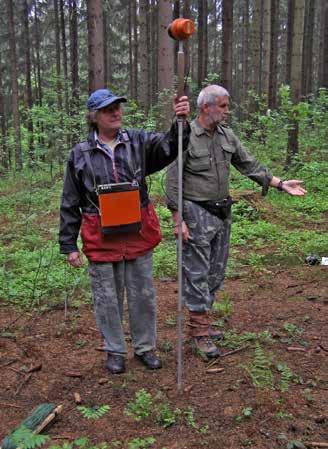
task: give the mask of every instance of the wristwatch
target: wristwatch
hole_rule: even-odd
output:
[[[277,188],[279,191],[283,191],[283,182],[285,181],[280,180],[277,186]]]

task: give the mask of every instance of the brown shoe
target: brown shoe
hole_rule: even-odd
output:
[[[197,337],[194,337],[192,340],[197,350],[198,351],[209,358],[213,358],[218,357],[220,356],[220,352],[216,345],[215,345],[210,337],[206,336],[201,336]]]
[[[221,331],[215,328],[214,326],[210,325],[208,329],[210,338],[214,341],[222,341],[224,338],[224,333]]]

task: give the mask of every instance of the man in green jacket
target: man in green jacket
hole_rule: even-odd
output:
[[[209,315],[215,296],[215,292],[222,287],[228,258],[231,221],[231,198],[229,194],[229,174],[231,164],[243,174],[262,186],[262,194],[265,195],[271,186],[291,195],[303,196],[307,193],[302,187],[302,181],[296,180],[283,181],[271,174],[269,170],[258,162],[242,145],[231,129],[226,126],[225,122],[229,114],[229,92],[221,86],[211,85],[203,89],[198,96],[197,103],[199,114],[191,124],[191,131],[188,149],[184,154],[183,185],[183,220],[181,224],[184,243],[183,250],[183,299],[189,311],[189,323],[191,337],[197,349],[209,357],[216,357],[220,355],[219,350],[213,341],[223,336],[210,325]],[[167,204],[172,213],[174,224],[174,234],[178,235],[179,221],[177,206],[178,187],[177,160],[169,168],[166,182]]]

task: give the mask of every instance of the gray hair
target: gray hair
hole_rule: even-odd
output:
[[[219,97],[227,96],[230,97],[230,95],[228,91],[223,87],[219,85],[209,85],[201,90],[197,99],[197,106],[200,110],[204,104],[213,105],[211,104],[216,104],[217,100],[218,96]]]
[[[86,113],[86,120],[89,130],[97,130],[97,111],[91,111]]]

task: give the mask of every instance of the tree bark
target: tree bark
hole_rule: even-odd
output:
[[[242,50],[242,98],[244,102],[247,98],[249,86],[249,66],[248,62],[249,54],[249,0],[244,0],[243,7],[242,31],[242,43],[243,41]]]
[[[34,0],[34,38],[35,42],[36,62],[37,82],[38,102],[41,107],[42,105],[42,85],[41,72],[40,51],[40,31],[39,26],[38,9],[37,0]]]
[[[301,98],[302,76],[302,60],[303,38],[304,20],[305,0],[297,0],[294,5],[292,24],[293,22],[291,49],[292,47],[291,60],[291,98],[294,105],[298,103]],[[286,166],[288,168],[291,162],[298,152],[298,121],[296,117],[292,124],[292,128],[289,133]]]
[[[7,135],[6,120],[4,102],[4,94],[3,77],[3,73],[4,67],[1,58],[1,51],[0,53],[0,126],[1,130],[0,147],[0,160],[3,167],[6,171],[10,166],[10,154],[7,147],[6,142]]]
[[[222,31],[223,35],[222,44],[222,83],[225,88],[230,92],[232,91],[232,51],[233,29],[233,2],[229,0],[222,0]]]
[[[27,114],[28,145],[29,163],[30,167],[33,167],[35,160],[34,142],[33,129],[33,121],[31,115],[31,110],[33,106],[32,86],[31,81],[31,62],[30,51],[31,45],[29,27],[29,10],[27,0],[24,0],[23,7],[23,13],[24,33],[25,37],[24,41],[25,45],[25,76],[26,92]]]
[[[172,21],[172,15],[171,2],[167,0],[159,0],[158,5],[158,10],[159,24],[158,28],[159,32],[158,37],[158,80],[159,98],[161,105],[162,113],[159,122],[161,128],[167,127],[167,123],[170,121],[172,114],[172,99],[171,92],[172,94],[174,73],[173,68],[173,41],[169,36],[167,32],[167,27]]]
[[[87,0],[87,14],[88,36],[88,54],[89,76],[89,93],[90,93],[97,89],[104,88],[104,56],[103,41],[104,37],[103,32],[103,17],[102,0]]]
[[[19,107],[18,84],[18,70],[17,66],[16,45],[16,39],[14,26],[13,3],[11,0],[6,0],[7,13],[8,17],[9,44],[10,50],[11,75],[12,95],[13,126],[15,132],[15,170],[21,171],[23,167],[21,141],[20,120]]]
[[[291,57],[292,53],[293,31],[294,12],[295,4],[295,0],[288,0],[288,11],[287,32],[287,39],[286,60],[286,84],[290,85],[291,81]]]
[[[134,61],[133,70],[133,96],[137,101],[138,99],[138,60],[139,62],[138,53],[138,30],[137,9],[136,0],[132,0],[131,2],[132,6],[132,11],[133,33],[133,63]]]
[[[260,19],[260,10],[261,10],[260,6],[261,0],[253,0],[253,14],[251,31],[252,53],[252,88],[255,93],[259,94],[259,76],[261,68],[260,65],[260,50],[261,46]]]
[[[275,109],[277,106],[278,74],[278,49],[279,27],[279,10],[280,0],[271,0],[271,41],[270,64],[269,91],[268,104],[270,109]]]
[[[57,102],[57,106],[59,111],[63,110],[62,109],[62,100],[61,71],[61,56],[60,39],[59,16],[58,0],[54,0],[55,25],[55,37],[56,59],[56,72]]]
[[[64,88],[65,108],[66,114],[69,114],[69,105],[68,86],[67,81],[68,83],[68,64],[67,51],[66,34],[65,21],[64,4],[64,0],[60,0],[59,6],[60,10],[61,35],[62,41],[63,64],[64,80]]]
[[[271,0],[264,0],[263,3],[263,57],[262,72],[263,76],[262,77],[262,91],[268,98],[269,90],[270,65],[271,35]]]
[[[314,30],[315,22],[314,24],[315,12],[315,0],[306,0],[305,7],[304,31],[303,48],[302,78],[302,95],[305,96],[309,95],[313,89],[313,85],[312,81],[313,77],[313,44]]]
[[[323,10],[324,14],[324,31],[325,29],[324,36],[323,56],[322,73],[322,81],[321,86],[327,89],[328,89],[328,6],[327,2],[324,6]]]
[[[150,76],[149,71],[149,45],[148,47],[149,41],[148,37],[149,31],[149,0],[140,0],[140,9],[139,18],[140,30],[139,49],[140,73],[139,100],[140,105],[144,108],[145,111],[148,111],[150,105],[149,86],[149,80]]]
[[[72,95],[71,106],[71,110],[75,115],[79,102],[79,75],[78,52],[78,40],[77,17],[77,4],[76,0],[69,0],[70,32],[70,57],[71,73]]]

